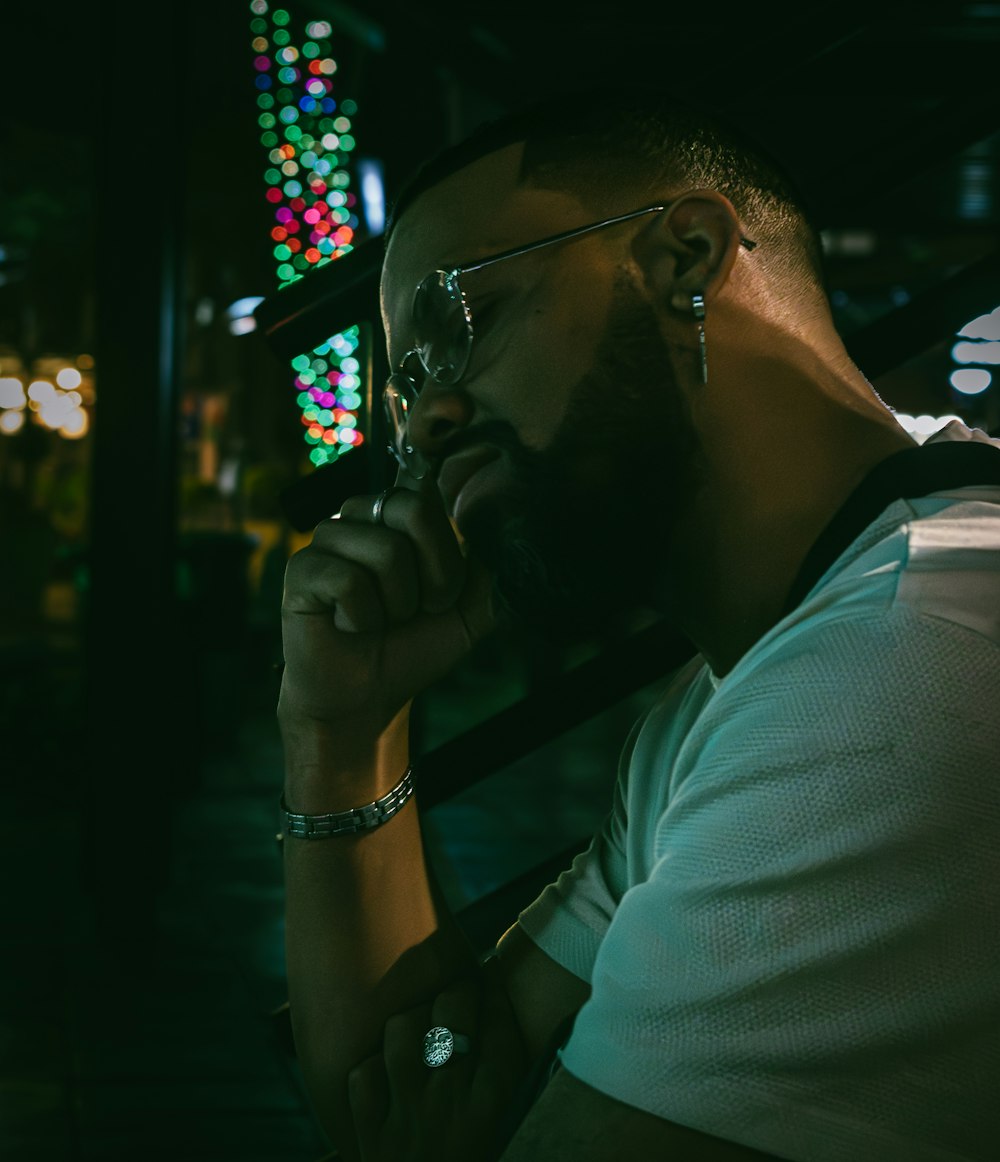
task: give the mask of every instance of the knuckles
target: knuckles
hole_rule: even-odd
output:
[[[385,619],[392,624],[407,621],[420,611],[433,615],[447,613],[459,598],[468,580],[467,564],[453,530],[442,509],[425,496],[401,487],[391,495],[384,505],[385,523],[372,523],[370,498],[361,495],[346,500],[339,515],[322,521],[315,527],[311,544],[295,553],[286,564],[284,611],[309,610],[323,604],[356,604],[356,609],[344,609],[348,621],[340,628],[357,629],[360,615],[366,629],[377,628],[384,618],[375,615],[374,605],[384,606]]]
[[[411,1011],[393,1014],[387,1018],[384,1027],[384,1041],[387,1048],[408,1044],[417,1033],[422,1036],[426,1029],[420,1029],[422,1022],[422,1013]],[[430,1018],[423,1015],[423,1021]]]
[[[445,531],[452,536],[449,523],[440,500],[436,493],[430,496],[407,488],[399,487],[394,489],[383,505],[381,526],[375,526],[372,519],[372,512],[376,497],[367,495],[354,496],[345,501],[338,516],[347,524],[362,524],[396,530],[408,534],[418,541],[440,537]]]

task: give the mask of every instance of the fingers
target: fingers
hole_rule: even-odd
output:
[[[391,1016],[386,1023],[383,1034],[383,1054],[390,1100],[396,1105],[412,1100],[413,1095],[420,1092],[428,1079],[429,1068],[423,1061],[423,1038],[432,1025],[430,1005],[420,1005],[415,1008]]]
[[[388,1103],[387,1135],[382,1135],[387,1157],[397,1160],[438,1156],[445,1159],[494,1157],[498,1131],[502,1129],[512,1095],[521,1075],[523,1055],[505,1048],[510,1041],[520,1043],[509,1001],[506,1008],[483,996],[483,975],[479,973],[450,985],[429,1004],[423,1004],[389,1018],[383,1032],[382,1074],[374,1063],[366,1062],[356,1072],[357,1099],[352,1097],[352,1110],[362,1147],[365,1135],[358,1118],[370,1117],[374,1125]],[[470,1052],[455,1052],[444,1064],[433,1068],[424,1063],[424,1039],[429,1030],[441,1026],[470,1041]],[[485,1053],[498,1050],[505,1054],[504,1062],[486,1062]],[[497,1018],[507,1026],[503,1031],[483,1027]]]
[[[317,568],[330,570],[329,584],[336,588],[337,618],[348,618],[357,628],[374,629],[382,628],[380,622],[397,623],[407,620],[416,614],[421,604],[420,582],[415,549],[403,534],[369,523],[330,520],[322,522],[315,530],[311,547]],[[338,628],[350,628],[337,621]]]
[[[383,631],[387,625],[402,624],[421,612],[432,614],[445,612],[454,606],[465,585],[466,563],[441,506],[410,490],[400,488],[392,491],[383,503],[378,525],[372,520],[375,497],[365,495],[348,499],[337,517],[318,523],[310,546],[291,557],[286,574],[284,609],[287,613],[305,614],[334,612],[334,626],[341,631],[356,633]]]
[[[345,529],[357,532],[362,528],[382,533],[395,532],[411,547],[419,586],[419,608],[428,613],[441,613],[451,608],[459,597],[465,582],[465,561],[454,532],[437,495],[400,486],[394,489],[383,503],[381,510],[381,525],[375,526],[372,521],[372,510],[376,497],[365,495],[351,498],[342,506],[339,521],[324,522],[317,530],[327,525],[338,526],[333,538],[346,539]]]
[[[376,632],[382,629],[386,620],[386,607],[373,573],[359,563],[321,551],[311,546],[295,554],[287,563],[282,608],[283,614],[328,616],[332,609],[336,628],[349,633]]]
[[[393,1016],[387,1021],[384,1031],[383,1050],[390,1092],[394,1101],[428,1082],[436,1075],[470,1069],[476,1057],[479,1028],[480,984],[476,978],[458,981],[438,995],[432,1005],[424,1004]],[[468,1041],[468,1051],[457,1049],[443,1066],[431,1067],[424,1061],[424,1040],[427,1033],[435,1027],[443,1027]]]
[[[480,1022],[480,1013],[482,982],[479,976],[460,980],[443,991],[436,997],[432,1007],[432,1025],[445,1027],[453,1033],[468,1038],[473,1056],[477,1053]]]

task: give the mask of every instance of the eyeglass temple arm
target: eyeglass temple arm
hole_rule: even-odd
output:
[[[464,264],[457,269],[462,273],[478,270],[503,260],[594,231],[615,223],[622,222],[653,212],[664,209],[665,205],[654,205],[584,226],[571,229],[526,245],[511,249],[482,261]]]
[[[581,227],[574,228],[523,246],[511,249],[478,262],[463,264],[455,269],[457,274],[475,271],[504,260],[519,255],[603,228],[609,225],[627,221],[646,214],[664,210],[669,203],[649,206]],[[757,243],[745,237],[741,237],[740,243],[749,251],[756,247]]]

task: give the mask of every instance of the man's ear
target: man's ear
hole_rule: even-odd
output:
[[[714,190],[693,190],[668,203],[635,238],[632,255],[643,274],[646,285],[657,302],[690,314],[692,295],[702,295],[708,303],[727,281],[740,247],[742,233],[738,216],[733,206],[725,196]]]

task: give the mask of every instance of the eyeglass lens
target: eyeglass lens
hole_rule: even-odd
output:
[[[416,349],[426,372],[438,382],[447,386],[457,383],[466,370],[472,343],[472,327],[470,313],[464,301],[458,278],[458,272],[438,270],[427,276],[419,285],[414,298],[413,311]]]
[[[472,322],[458,283],[458,272],[437,270],[418,285],[413,306],[415,345],[413,352],[419,359],[425,373],[446,387],[457,383],[467,367],[472,345]],[[401,465],[419,477],[426,467],[423,457],[411,446],[407,437],[408,413],[420,390],[414,379],[402,368],[389,377],[383,393],[383,405],[391,436],[390,450]]]

